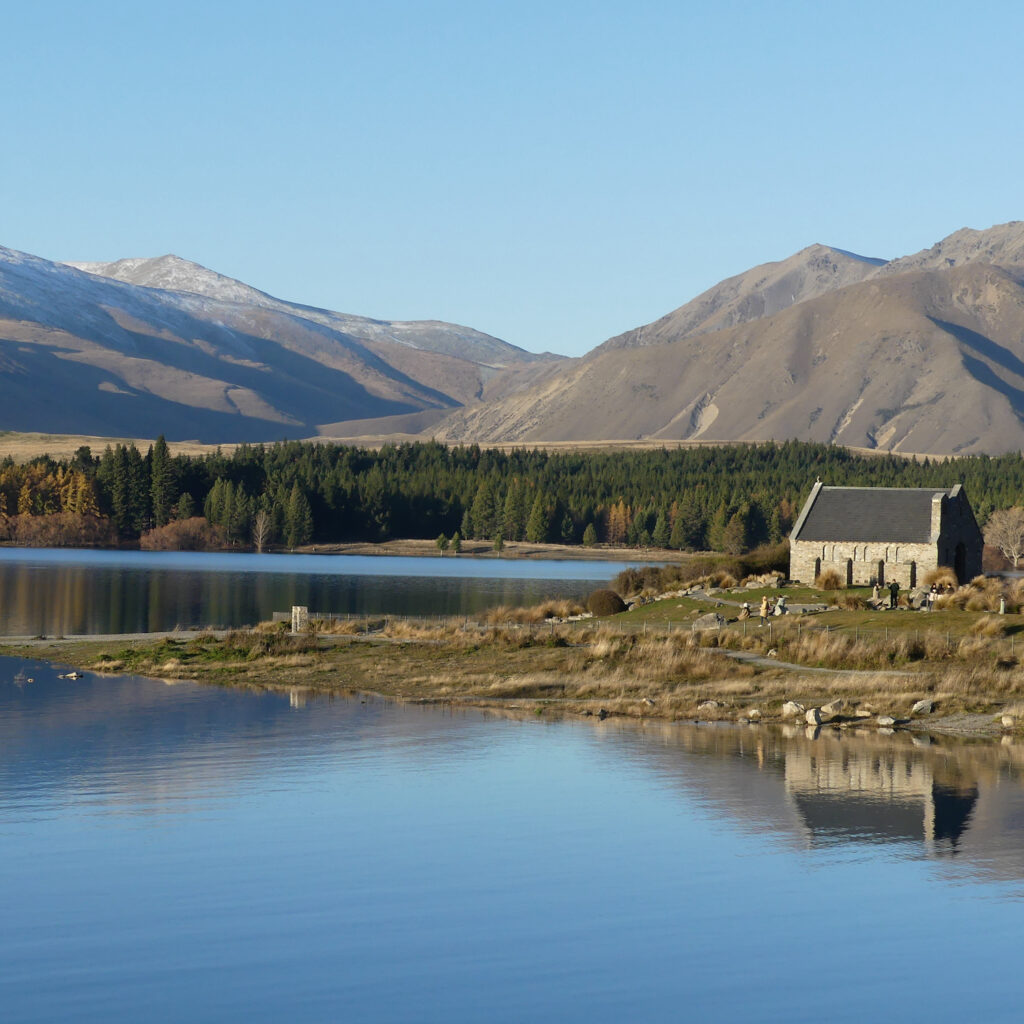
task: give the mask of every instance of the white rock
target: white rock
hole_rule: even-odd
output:
[[[821,724],[822,718],[820,709],[816,708],[812,708],[805,712],[805,720],[808,725],[816,726]]]
[[[927,699],[923,699],[916,702],[911,709],[911,714],[931,714],[934,710],[934,701]]]
[[[761,711],[756,708],[752,708],[747,711],[747,716],[752,720],[761,719]]]
[[[697,711],[713,711],[718,709],[721,705],[716,700],[707,700],[698,705]]]
[[[879,716],[877,719],[878,726],[884,728],[892,728],[895,724],[895,719],[890,716]]]
[[[826,716],[832,717],[842,713],[846,706],[846,701],[840,698],[823,705],[821,709],[822,714]]]
[[[788,701],[781,707],[781,713],[784,718],[798,717],[805,712],[804,706],[798,702],[792,701]]]
[[[1003,728],[1012,729],[1016,724],[1016,719],[1010,715],[1003,715],[1001,718],[1001,724]]]

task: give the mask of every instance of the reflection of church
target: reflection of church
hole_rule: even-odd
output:
[[[643,751],[654,770],[742,829],[771,832],[775,839],[814,849],[833,844],[898,844],[939,860],[954,858],[957,871],[969,870],[994,878],[1024,880],[1024,744],[1008,736],[1000,742],[964,742],[899,732],[888,736],[873,729],[839,730],[807,730],[791,725],[746,727],[646,722],[641,725],[610,719],[599,727],[604,735],[627,744],[631,758]]]
[[[784,785],[807,829],[812,843],[831,840],[881,842],[922,840],[936,852],[955,851],[967,827],[979,794],[977,783],[960,778],[955,770],[943,771],[943,764],[934,765],[923,758],[917,748],[882,747],[865,749],[855,742],[829,744],[827,740],[786,750]],[[825,744],[836,749],[823,750]]]

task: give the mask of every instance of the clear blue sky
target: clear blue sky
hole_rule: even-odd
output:
[[[532,350],[580,354],[610,336],[667,313],[721,278],[819,241],[883,258],[917,251],[962,226],[983,227],[1024,216],[1024,141],[1020,109],[1024,9],[1018,4],[838,3],[533,2],[275,2],[38,2],[6,6],[0,39],[2,244],[53,259],[112,259],[174,252],[287,299],[391,319],[438,318],[467,324]]]

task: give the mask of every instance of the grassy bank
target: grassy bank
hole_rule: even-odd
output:
[[[6,647],[5,653],[47,658],[97,672],[129,673],[215,685],[325,693],[371,692],[408,700],[510,707],[539,714],[613,714],[662,719],[782,719],[784,703],[795,701],[809,710],[840,700],[843,705],[825,717],[838,726],[887,718],[912,725],[914,703],[927,698],[935,705],[926,722],[979,715],[975,724],[999,732],[994,716],[1024,717],[1024,589],[1010,582],[980,579],[943,597],[933,611],[877,610],[867,606],[868,591],[824,591],[805,586],[782,588],[776,576],[750,577],[742,585],[725,570],[693,580],[674,567],[660,570],[627,570],[616,582],[633,607],[615,616],[578,618],[582,608],[570,602],[548,602],[528,609],[497,608],[476,622],[458,618],[424,621],[383,618],[348,621],[295,637],[280,623],[220,635],[182,633],[163,638],[53,640]],[[742,613],[744,601],[756,609],[763,594],[828,609],[818,614],[791,614],[773,619],[763,628]],[[720,618],[715,628],[696,628],[712,610]]]

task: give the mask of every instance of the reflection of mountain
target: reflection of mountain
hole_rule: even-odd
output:
[[[924,855],[943,859],[955,854],[958,863],[1003,879],[1024,879],[1024,745],[962,742],[901,734],[886,737],[872,730],[846,731],[731,727],[645,724],[641,730],[606,722],[601,729],[621,740],[635,760],[642,750],[646,764],[691,794],[750,830],[772,829],[775,839],[801,845],[900,843],[919,846]]]
[[[105,811],[132,806],[163,810],[268,780],[278,769],[287,771],[296,756],[333,772],[339,764],[369,763],[381,750],[400,757],[416,772],[431,764],[449,764],[497,740],[493,722],[475,712],[454,712],[352,700],[306,701],[304,693],[254,694],[185,685],[171,687],[130,677],[101,678],[89,675],[75,683],[58,681],[55,670],[41,664],[0,658],[0,805],[19,803],[29,787]],[[808,736],[802,729],[744,728],[610,721],[570,727],[576,736],[606,746],[613,763],[639,767],[654,784],[686,792],[685,804],[702,803],[714,817],[792,848],[897,844],[906,856],[926,856],[958,872],[971,871],[998,879],[1024,880],[1024,743],[972,744],[907,736],[825,730]],[[561,731],[554,726],[550,736],[556,753]],[[12,681],[24,669],[22,686]]]
[[[40,803],[38,792],[60,794],[60,802],[80,802],[100,811],[138,805],[145,810],[170,810],[184,801],[215,799],[256,779],[261,785],[283,765],[286,771],[294,749],[302,748],[307,759],[328,759],[339,748],[362,744],[404,749],[412,763],[422,764],[450,753],[453,745],[478,743],[472,728],[454,737],[449,716],[418,709],[394,709],[383,703],[341,699],[318,703],[306,710],[305,693],[252,693],[186,684],[174,685],[128,676],[101,677],[88,673],[75,683],[58,680],[56,667],[0,656],[0,807],[24,801],[28,806]]]

